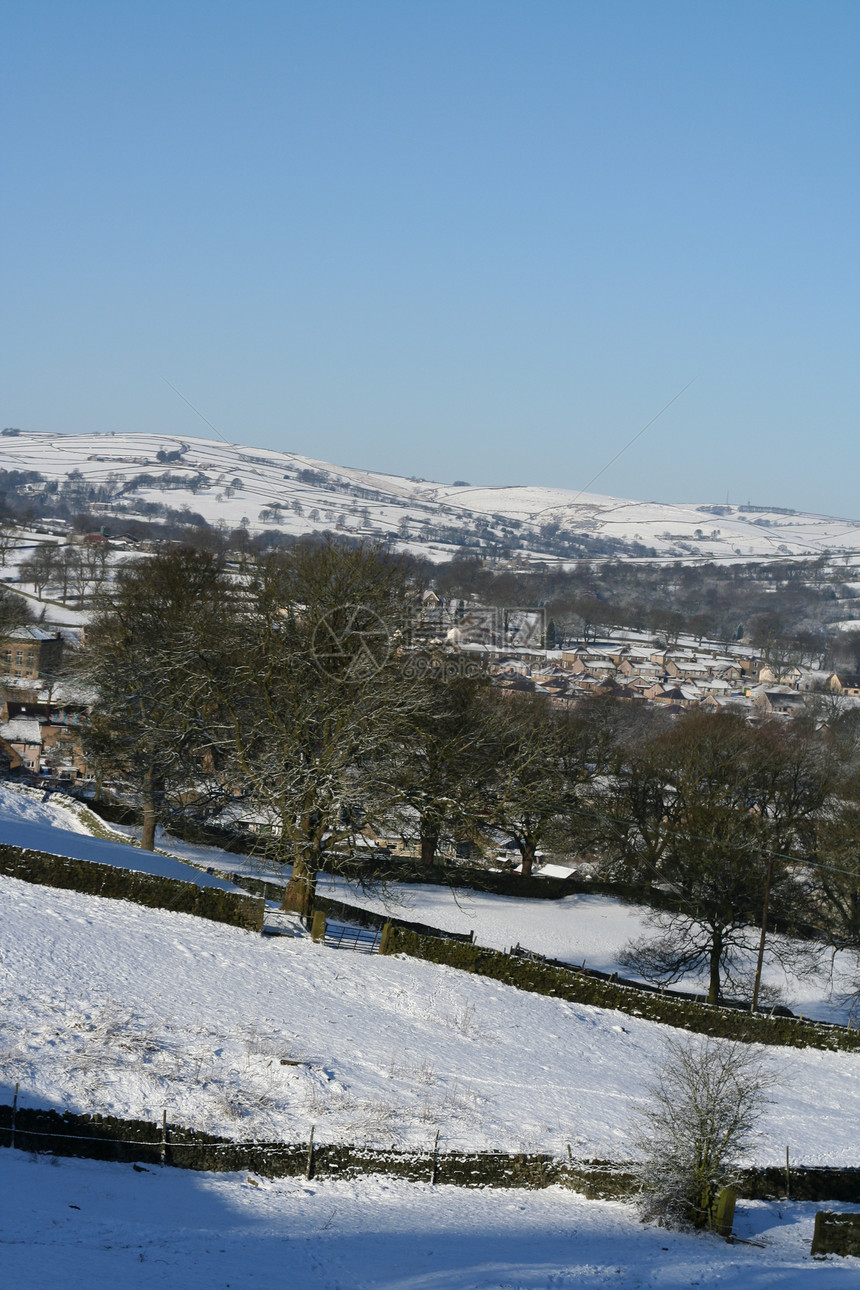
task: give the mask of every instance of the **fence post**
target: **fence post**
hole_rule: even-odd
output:
[[[440,1134],[439,1128],[437,1129],[434,1142],[432,1167],[431,1174],[431,1185],[435,1186],[438,1178],[438,1146]]]
[[[314,1136],[315,1126],[311,1126],[307,1158],[306,1177],[309,1181],[314,1175]]]
[[[15,1148],[15,1142],[16,1118],[19,1085],[16,1081],[14,1092],[11,1119],[10,1148]]]
[[[167,1114],[166,1107],[163,1111],[162,1124],[161,1153],[161,1163],[163,1167],[166,1163],[167,1145]]]

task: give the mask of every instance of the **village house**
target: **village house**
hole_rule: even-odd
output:
[[[761,686],[751,693],[752,701],[760,711],[769,715],[794,716],[803,711],[805,704],[804,696],[795,692],[784,690],[776,690]]]
[[[26,626],[14,629],[0,638],[0,671],[8,677],[21,678],[47,678],[58,673],[62,665],[64,644],[62,634],[37,626]]]
[[[20,759],[17,769],[21,768],[33,774],[39,774],[41,766],[42,740],[39,720],[34,717],[19,717],[0,724],[0,737],[6,747],[14,752]]]
[[[844,672],[838,673],[833,672],[827,683],[831,691],[847,696],[860,697],[860,675],[850,674]]]
[[[36,690],[25,693],[18,690],[6,695],[0,708],[0,739],[7,748],[15,752],[19,760],[12,760],[6,769],[13,772],[22,770],[32,774],[48,771],[54,777],[65,780],[74,780],[88,773],[83,750],[82,733],[90,711],[89,705],[78,697],[47,699]]]

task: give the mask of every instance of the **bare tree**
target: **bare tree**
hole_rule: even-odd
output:
[[[486,701],[487,675],[477,668],[474,674],[445,674],[450,658],[417,651],[404,661],[404,667],[416,676],[415,699],[410,705],[411,719],[404,724],[401,742],[393,750],[393,778],[398,790],[403,837],[417,834],[422,864],[434,865],[441,844],[476,840],[478,816],[484,806],[489,767],[492,728]]]
[[[386,819],[398,797],[390,755],[401,739],[416,687],[400,658],[397,631],[403,621],[407,583],[404,564],[373,545],[346,546],[333,542],[300,544],[285,554],[265,558],[249,575],[244,601],[220,625],[221,652],[211,660],[207,682],[223,716],[219,737],[230,752],[236,793],[263,813],[273,832],[270,846],[278,860],[293,866],[283,906],[307,916],[312,910],[318,869],[347,847],[361,825]]]
[[[82,573],[80,552],[75,546],[66,545],[58,556],[56,564],[56,576],[61,592],[61,601],[65,605],[68,600],[70,592],[79,594],[82,580]]]
[[[23,597],[3,586],[0,586],[0,633],[5,633],[17,627],[26,625],[34,621],[34,614],[29,601]]]
[[[91,588],[96,591],[105,582],[108,572],[108,549],[105,543],[98,541],[85,541],[80,551],[80,583],[81,595],[85,596]]]
[[[718,1002],[725,982],[738,984],[767,901],[785,920],[802,917],[803,889],[791,869],[792,856],[805,857],[813,844],[816,821],[832,787],[830,760],[802,733],[771,725],[756,730],[735,714],[694,713],[635,750],[621,769],[608,781],[600,802],[604,829],[603,852],[609,872],[628,881],[669,888],[677,904],[652,916],[658,934],[629,946],[626,960],[647,978],[668,983],[705,970],[709,980],[709,1002]],[[804,946],[786,939],[772,942],[772,951],[791,956],[796,970],[810,965]]]
[[[6,528],[0,527],[0,567],[5,567],[10,553],[15,547],[18,535],[12,530]]]
[[[58,574],[59,562],[58,547],[54,544],[44,544],[37,547],[32,556],[22,562],[19,568],[19,581],[32,584],[40,601],[46,589]]]
[[[521,855],[521,873],[524,878],[531,877],[537,849],[564,837],[579,782],[585,768],[585,758],[575,754],[585,751],[575,738],[575,722],[552,709],[544,696],[509,694],[494,697],[493,710],[495,728],[491,751],[493,774],[488,786],[484,811],[486,822],[507,834]]]
[[[84,732],[85,753],[102,778],[126,782],[141,801],[143,814],[142,848],[153,849],[156,827],[170,805],[199,805],[207,792],[221,792],[222,782],[218,773],[221,757],[212,692],[206,684],[207,652],[216,646],[222,616],[227,613],[234,587],[214,556],[182,548],[124,565],[114,584],[104,590],[98,601],[80,662],[80,674],[99,694],[96,709]]]
[[[669,1039],[647,1090],[649,1099],[636,1118],[635,1144],[641,1157],[636,1168],[642,1189],[641,1202],[644,1216],[668,1225],[704,1227],[713,1223],[718,1192],[736,1180],[739,1157],[754,1142],[756,1128],[769,1103],[773,1080],[756,1047],[709,1037],[688,1036]]]

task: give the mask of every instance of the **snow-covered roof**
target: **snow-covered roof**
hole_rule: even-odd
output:
[[[5,640],[17,640],[39,642],[52,641],[62,634],[34,625],[26,625],[1,634],[0,639]]]
[[[41,733],[39,721],[33,718],[21,717],[0,724],[0,736],[8,742],[13,743],[36,745],[42,745]]]

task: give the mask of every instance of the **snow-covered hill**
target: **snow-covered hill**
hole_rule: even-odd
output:
[[[8,1103],[17,1082],[21,1104],[156,1119],[165,1105],[176,1122],[230,1136],[302,1141],[315,1124],[318,1140],[426,1147],[438,1129],[443,1148],[539,1149],[563,1155],[569,1142],[579,1155],[623,1158],[631,1153],[631,1113],[670,1032],[667,1027],[634,1016],[523,992],[489,979],[417,960],[363,955],[315,943],[296,925],[294,935],[266,938],[187,915],[0,878],[0,1102]],[[755,1155],[759,1163],[778,1163],[787,1140],[798,1163],[851,1164],[860,1110],[857,1054],[778,1048],[768,1052],[780,1092]],[[586,943],[593,961],[610,961],[619,939],[637,930],[613,902],[524,902],[463,895],[461,912],[490,944],[519,939],[544,953]],[[0,841],[15,841],[22,827],[56,834],[55,852],[90,845],[94,858],[102,858],[98,840],[63,828],[63,807],[18,800],[8,790],[0,794]],[[451,899],[433,891],[412,893],[420,913],[435,912],[445,926],[456,916]],[[139,850],[114,843],[136,862]]]
[[[159,1119],[165,1107],[171,1120],[232,1136],[307,1140],[312,1124],[318,1140],[430,1148],[438,1132],[441,1149],[517,1147],[622,1159],[632,1154],[631,1118],[669,1033],[667,1028],[634,1016],[522,992],[494,981],[417,960],[361,955],[314,943],[305,935],[268,939],[185,915],[0,878],[0,1103],[46,1107]],[[513,1287],[710,1285],[735,1290],[754,1284],[792,1286],[850,1284],[855,1262],[811,1264],[808,1254],[815,1204],[741,1202],[734,1226],[743,1246],[642,1225],[631,1206],[586,1200],[557,1185],[542,1192],[472,1191],[375,1178],[346,1181],[264,1178],[40,1157],[7,1150],[0,1153],[3,1194],[0,1239],[9,1284],[205,1286],[284,1278],[306,1290]],[[779,1165],[787,1143],[796,1164],[854,1165],[860,1102],[857,1054],[778,1048],[765,1053],[776,1084],[752,1160]],[[0,841],[35,823],[55,833],[69,827],[61,804],[14,800],[7,792],[0,803]],[[460,910],[493,938],[507,938],[515,902],[486,897]],[[559,946],[546,921],[546,901],[519,912],[527,936]],[[438,892],[415,895],[447,920],[453,912]],[[587,908],[595,954],[602,953],[608,929],[594,927],[594,903]],[[576,906],[551,911],[578,921]]]
[[[153,505],[189,510],[230,528],[243,524],[255,531],[275,528],[293,534],[334,529],[376,538],[387,536],[401,547],[439,561],[464,548],[517,550],[533,558],[649,552],[670,559],[703,557],[725,559],[860,553],[860,521],[749,506],[705,504],[676,505],[635,501],[559,488],[435,483],[334,465],[292,452],[231,445],[214,440],[157,435],[54,435],[22,432],[0,436],[0,469],[35,471],[71,494],[100,493],[94,508],[105,515],[142,514]]]

